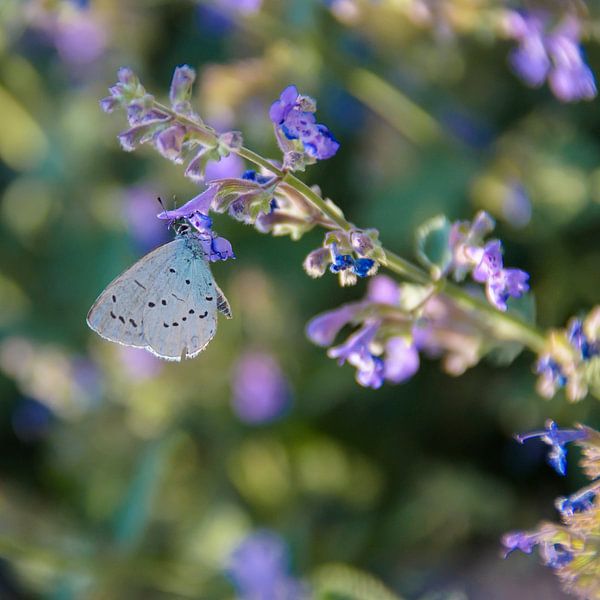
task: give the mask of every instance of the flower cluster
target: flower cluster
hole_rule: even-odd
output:
[[[196,236],[199,240],[203,251],[207,259],[212,262],[223,261],[235,257],[231,244],[228,240],[217,235],[212,228],[212,220],[208,215],[213,201],[218,191],[218,186],[210,185],[205,191],[195,197],[179,208],[171,210],[165,210],[158,214],[158,218],[173,222],[183,219],[196,230]]]
[[[591,70],[585,62],[580,43],[581,27],[577,18],[573,15],[567,15],[554,27],[550,26],[550,15],[544,12],[524,12],[508,11],[506,24],[509,36],[518,41],[518,47],[510,54],[510,62],[515,72],[528,84],[534,87],[540,87],[546,79],[554,95],[563,102],[570,102],[593,99],[597,94],[595,79]]]
[[[303,170],[305,165],[313,163],[317,160],[328,159],[335,155],[340,145],[333,135],[325,125],[316,123],[316,104],[315,100],[307,96],[300,95],[295,85],[290,85],[281,93],[280,98],[273,103],[269,112],[270,118],[274,125],[278,143],[284,155],[284,167],[290,170]]]
[[[383,259],[383,251],[378,238],[379,234],[376,229],[362,230],[353,228],[347,231],[337,229],[329,232],[325,235],[323,245],[308,254],[303,265],[307,274],[314,278],[323,276],[327,269],[339,275],[340,284],[344,286],[355,285],[358,276],[362,278],[373,275],[377,272],[379,265],[378,260]]]
[[[580,425],[573,429],[559,429],[554,422],[548,421],[546,430],[518,436],[519,441],[538,437],[551,446],[549,462],[564,476],[566,469],[566,443],[573,442],[582,449],[581,467],[592,483],[570,496],[557,498],[555,505],[561,517],[562,525],[544,522],[534,531],[517,531],[506,534],[502,540],[506,556],[517,549],[529,555],[537,547],[544,564],[553,569],[563,584],[565,590],[580,598],[600,598],[600,584],[597,575],[600,564],[600,546],[599,539],[600,507],[598,501],[600,487],[600,433],[590,428]]]
[[[500,310],[507,311],[507,300],[511,297],[519,298],[529,290],[528,280],[530,275],[520,269],[504,268],[502,254],[502,243],[498,240],[483,242],[484,237],[493,230],[495,224],[492,218],[484,211],[480,211],[472,222],[455,222],[450,231],[449,241],[452,254],[452,266],[455,279],[462,280],[467,272],[471,272],[472,278],[479,283],[484,283],[486,287],[486,295],[490,303]]]
[[[549,335],[545,350],[538,359],[536,366],[536,371],[539,376],[538,383],[538,392],[545,397],[552,397],[559,388],[566,388],[567,397],[573,402],[583,398],[590,391],[600,396],[600,306],[596,306],[585,319],[575,318],[571,319],[566,329],[554,331]]]
[[[228,132],[218,135],[214,130],[203,123],[198,115],[193,111],[190,100],[195,76],[194,70],[185,65],[175,68],[169,92],[170,109],[157,103],[152,95],[147,93],[137,77],[129,68],[123,68],[118,71],[118,82],[109,90],[111,95],[101,100],[100,105],[105,112],[111,112],[119,107],[126,109],[130,128],[119,135],[119,140],[124,150],[131,151],[141,144],[150,143],[164,157],[178,164],[186,164],[185,176],[196,182],[203,182],[206,167],[209,161],[217,161],[229,154],[231,150],[241,146],[242,140],[240,132]]]
[[[400,300],[400,288],[394,281],[385,276],[378,276],[370,282],[366,299],[361,301],[346,304],[317,316],[308,323],[306,332],[310,340],[321,346],[331,346],[340,331],[348,324],[361,325],[342,345],[330,347],[327,355],[336,359],[340,365],[347,362],[356,368],[356,380],[362,386],[377,389],[386,381],[393,383],[399,383],[411,377],[419,369],[419,355],[412,338],[412,322],[398,311],[387,311],[388,308],[398,308]]]
[[[290,575],[289,556],[285,543],[280,537],[269,531],[264,530],[253,533],[245,539],[235,548],[230,557],[226,569],[226,573],[238,592],[238,599],[243,600],[301,600],[310,598],[309,593],[304,584]]]

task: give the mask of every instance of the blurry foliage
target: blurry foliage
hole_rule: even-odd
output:
[[[142,352],[107,344],[84,326],[87,309],[106,283],[166,235],[154,225],[154,196],[185,201],[196,190],[175,167],[149,152],[124,155],[114,138],[122,123],[99,112],[97,103],[120,65],[132,65],[154,89],[165,89],[173,66],[186,62],[198,69],[201,112],[215,127],[243,129],[249,146],[276,155],[266,108],[291,81],[318,99],[320,114],[343,144],[338,156],[306,173],[355,220],[379,228],[386,244],[400,252],[412,249],[415,226],[438,213],[466,219],[477,208],[485,208],[500,220],[510,259],[530,272],[542,325],[556,325],[597,301],[600,222],[600,118],[596,103],[560,106],[547,90],[527,90],[506,68],[507,47],[494,23],[495,3],[452,1],[434,23],[419,20],[418,2],[337,2],[267,0],[257,16],[219,12],[211,2],[91,2],[3,0],[0,6],[0,396],[0,554],[9,561],[0,571],[1,598],[229,598],[233,593],[221,570],[234,544],[257,525],[276,528],[291,545],[295,571],[309,576],[324,598],[396,598],[362,570],[380,576],[392,590],[417,598],[517,598],[547,576],[530,563],[521,570],[495,562],[499,534],[542,516],[558,483],[543,469],[543,455],[533,447],[516,454],[510,433],[538,426],[545,417],[599,426],[600,413],[591,400],[570,407],[559,397],[547,403],[536,396],[527,356],[506,371],[484,366],[453,380],[430,363],[408,384],[375,392],[356,387],[349,368],[338,368],[302,337],[307,318],[363,292],[338,289],[333,277],[310,282],[301,269],[303,257],[320,236],[314,232],[296,244],[262,235],[222,217],[215,227],[233,241],[238,260],[213,267],[215,276],[231,301],[235,320],[220,323],[219,335],[198,360],[180,365],[159,363]],[[286,418],[258,428],[238,422],[230,407],[230,379],[236,359],[248,348],[260,348],[276,356],[293,389],[293,406]],[[147,238],[135,238],[127,207],[138,189],[147,189]],[[589,63],[600,72],[599,48],[589,43]],[[96,41],[97,55],[77,49],[92,37]],[[476,581],[485,567],[489,586],[484,592]],[[552,585],[538,598],[560,598]],[[77,21],[82,10],[94,26]],[[560,493],[576,487],[569,480]]]

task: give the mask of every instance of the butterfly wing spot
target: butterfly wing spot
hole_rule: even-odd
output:
[[[172,273],[176,273],[175,269],[171,268],[169,268],[169,272]]]
[[[117,317],[111,309],[110,314],[110,316],[114,319],[118,318]]]
[[[195,313],[194,309],[190,309],[188,312],[188,314],[193,315]]]
[[[181,298],[174,293],[170,294],[178,300],[184,302],[184,300],[185,299]]]
[[[178,322],[174,322],[173,321],[172,326],[176,327],[180,325],[179,324]]]
[[[129,321],[134,328],[138,328],[136,327],[138,326],[135,320],[131,318],[130,317]]]
[[[112,299],[113,303],[116,303],[116,296],[114,295],[112,295]]]
[[[163,323],[164,328],[168,328],[170,326],[166,323]]]
[[[167,301],[164,299],[162,299],[161,302],[162,305],[165,306],[167,305]]]
[[[208,315],[208,311],[203,312],[205,313],[199,315],[200,320],[201,319],[203,319]]]
[[[118,318],[121,323],[125,324],[125,320],[123,316],[119,316]]]
[[[152,308],[156,306],[154,302],[148,302],[148,307]]]
[[[206,296],[205,299],[210,302],[211,301],[213,300],[213,297],[211,296]]]
[[[146,287],[136,279],[134,281],[136,285],[141,288],[141,289],[146,290]]]
[[[188,286],[190,284],[190,280],[188,278],[187,280],[186,278],[185,282]]]

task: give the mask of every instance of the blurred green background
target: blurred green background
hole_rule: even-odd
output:
[[[509,70],[506,57],[510,47],[495,24],[498,2],[449,0],[440,20],[420,21],[419,2],[322,2],[315,0],[265,0],[260,12],[247,14],[218,2],[107,0],[89,2],[2,0],[0,8],[0,551],[0,599],[16,598],[234,598],[222,568],[235,545],[258,526],[276,530],[290,546],[295,575],[309,577],[322,565],[342,562],[373,574],[401,597],[426,600],[563,598],[556,582],[532,557],[499,558],[499,537],[507,530],[532,526],[541,518],[554,518],[553,497],[574,490],[581,481],[574,467],[563,481],[546,467],[542,445],[517,446],[510,434],[540,426],[548,416],[565,426],[577,420],[599,427],[600,414],[592,398],[570,406],[561,395],[548,402],[534,395],[533,355],[524,354],[508,369],[485,363],[455,379],[428,360],[409,384],[372,391],[356,386],[350,366],[341,368],[304,338],[303,326],[312,315],[362,295],[365,285],[340,290],[335,276],[310,281],[301,268],[303,257],[322,241],[317,231],[296,243],[268,236],[218,215],[214,227],[232,242],[238,259],[213,266],[213,273],[230,300],[235,319],[220,322],[218,336],[199,358],[184,364],[161,363],[146,353],[104,342],[86,327],[85,314],[106,283],[170,235],[156,219],[156,196],[183,202],[198,192],[178,168],[148,149],[126,155],[115,137],[126,125],[122,114],[104,115],[97,106],[121,66],[133,67],[151,93],[166,95],[173,67],[187,62],[199,72],[194,107],[216,128],[243,130],[247,146],[267,156],[277,157],[267,107],[290,82],[318,100],[319,117],[343,144],[336,157],[310,168],[304,177],[337,202],[349,218],[360,225],[379,228],[385,245],[412,256],[414,226],[439,212],[464,220],[483,207],[496,216],[509,263],[530,272],[541,326],[557,326],[598,301],[600,258],[600,113],[595,102],[563,106],[545,89],[527,89]],[[276,421],[261,424],[246,423],[232,405],[241,360],[257,353],[278,365],[290,405]],[[589,65],[600,72],[600,52],[593,40],[587,45]]]

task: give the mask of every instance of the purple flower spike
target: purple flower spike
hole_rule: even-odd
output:
[[[325,347],[331,345],[342,328],[354,319],[363,306],[362,303],[346,304],[337,309],[323,313],[314,318],[307,324],[306,331],[307,337],[314,343],[320,346]]]
[[[285,120],[289,113],[295,105],[299,95],[296,85],[291,85],[284,89],[280,96],[279,100],[276,100],[271,106],[269,113],[269,117],[273,123],[279,125]]]
[[[412,377],[418,371],[420,362],[418,352],[414,344],[409,344],[403,337],[393,337],[387,341],[386,345],[385,366],[384,371],[385,379],[393,383],[400,383]]]
[[[570,442],[581,440],[586,438],[588,434],[584,429],[560,429],[553,420],[546,421],[546,429],[542,431],[536,431],[525,434],[515,435],[515,438],[520,444],[529,439],[539,438],[545,443],[552,447],[548,455],[548,462],[559,474],[564,476],[566,473],[566,458],[567,452],[564,446]]]
[[[269,354],[262,352],[247,352],[240,359],[235,368],[233,379],[233,393],[232,406],[237,416],[243,421],[250,424],[257,424],[270,422],[281,416],[289,406],[291,396],[288,383],[277,361]]]
[[[220,260],[223,261],[227,260],[231,258],[235,258],[231,243],[225,238],[218,236],[212,239],[211,246],[211,250],[209,258],[211,262],[215,262]]]
[[[212,203],[219,189],[219,187],[215,185],[211,185],[203,192],[195,197],[179,208],[177,209],[162,212],[157,215],[159,219],[170,220],[175,220],[181,218],[185,218],[189,217],[195,213],[200,213],[204,215],[208,215]]]

